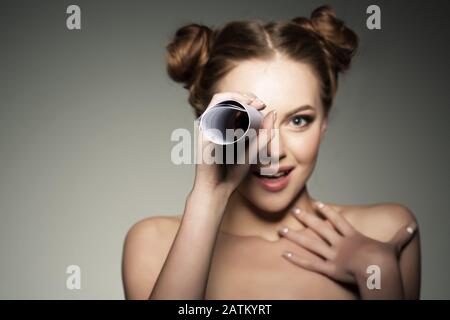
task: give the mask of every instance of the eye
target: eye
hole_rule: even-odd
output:
[[[308,115],[296,115],[291,118],[290,122],[294,127],[299,128],[303,127],[307,125],[311,122],[313,121],[313,117]]]

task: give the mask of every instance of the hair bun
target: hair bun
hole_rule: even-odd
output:
[[[351,29],[347,27],[343,21],[336,17],[334,10],[329,5],[325,5],[315,9],[311,14],[310,19],[301,17],[293,19],[295,23],[299,24],[304,28],[314,32],[325,42],[325,53],[329,56],[337,71],[348,70],[352,58],[356,52],[358,45],[358,37]]]
[[[207,26],[196,24],[189,24],[178,29],[170,43],[166,47],[167,72],[172,79],[177,82],[183,83],[185,88],[188,89],[193,85],[201,72],[204,65],[208,61],[209,55],[212,30]]]

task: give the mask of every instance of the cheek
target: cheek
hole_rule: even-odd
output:
[[[289,153],[296,159],[298,163],[307,163],[311,162],[315,160],[319,149],[320,143],[320,130],[310,130],[302,132],[292,133],[287,136],[285,140],[286,148]]]

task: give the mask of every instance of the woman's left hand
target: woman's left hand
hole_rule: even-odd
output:
[[[283,256],[296,265],[314,272],[318,272],[335,280],[346,283],[357,283],[357,278],[365,274],[368,266],[373,265],[383,266],[397,261],[402,248],[411,240],[417,228],[414,221],[399,229],[392,239],[387,242],[381,242],[365,236],[356,230],[340,213],[330,206],[316,201],[315,206],[325,219],[311,213],[302,211],[296,207],[293,211],[295,216],[307,227],[303,230],[296,231],[285,228],[280,229],[281,235],[313,253],[311,257],[305,258],[292,252],[284,252]]]

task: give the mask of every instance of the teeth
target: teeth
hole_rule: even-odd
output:
[[[280,172],[276,174],[272,175],[267,175],[269,174],[264,175],[258,172],[256,174],[259,176],[267,178],[276,178],[287,175],[289,173],[286,171],[282,172]]]
[[[279,177],[283,175],[286,175],[284,174],[286,173],[282,172],[274,175],[272,176]]]

